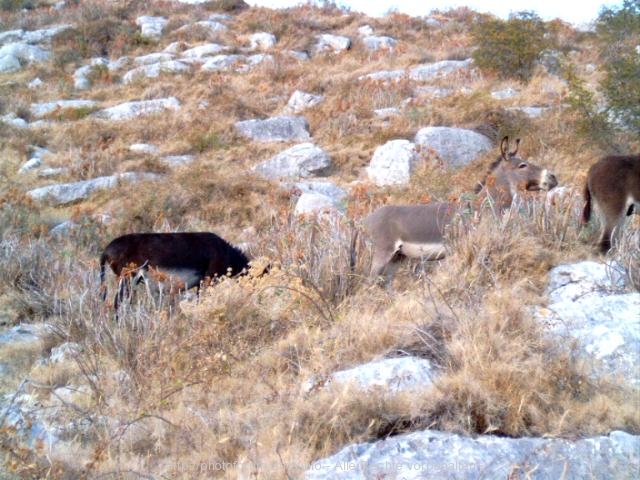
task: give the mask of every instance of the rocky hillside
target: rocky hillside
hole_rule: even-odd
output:
[[[544,25],[554,44],[537,60],[527,81],[478,67],[473,29],[492,18],[462,8],[415,19],[398,13],[374,19],[330,6],[275,10],[249,7],[240,0],[186,1],[2,1],[0,13],[0,333],[0,429],[3,478],[338,478],[428,478],[443,473],[452,478],[634,478],[640,465],[640,276],[640,235],[637,218],[629,219],[615,247],[604,257],[596,252],[597,222],[581,226],[582,188],[588,167],[608,150],[593,136],[583,134],[576,84],[602,103],[597,37],[556,21]],[[502,137],[522,138],[519,155],[555,173],[560,185],[550,192],[524,193],[504,215],[479,206],[450,225],[443,261],[405,263],[388,290],[370,281],[371,243],[361,228],[364,217],[380,205],[450,201],[477,206],[474,190],[498,154]],[[270,266],[269,273],[222,280],[196,295],[139,287],[115,317],[111,303],[118,284],[111,272],[104,287],[98,281],[98,256],[111,239],[126,232],[214,231],[247,252],[256,267]],[[638,152],[638,137],[624,132],[608,140],[621,151]],[[580,82],[567,79],[567,64]]]

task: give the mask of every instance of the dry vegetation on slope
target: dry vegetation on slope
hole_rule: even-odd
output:
[[[257,8],[234,11],[233,27],[221,33],[177,29],[238,3],[220,0],[194,7],[170,2],[116,2],[93,0],[63,8],[1,13],[0,30],[42,28],[50,24],[72,23],[75,28],[54,38],[52,62],[0,77],[0,113],[21,112],[28,118],[30,103],[80,96],[73,90],[73,70],[94,56],[140,55],[160,50],[170,42],[216,41],[224,45],[247,46],[249,34],[265,30],[278,36],[277,50],[309,49],[315,34],[330,32],[357,38],[357,28],[365,24],[399,41],[393,53],[368,51],[357,40],[349,52],[316,56],[304,63],[275,52],[275,61],[245,73],[192,73],[123,84],[106,70],[81,97],[110,105],[132,100],[177,96],[183,107],[175,113],[115,123],[97,120],[84,112],[56,112],[47,127],[23,130],[3,125],[0,135],[0,308],[5,323],[49,321],[54,327],[41,352],[0,351],[0,355],[33,358],[67,340],[82,346],[71,363],[36,366],[28,372],[30,391],[45,398],[54,387],[81,387],[57,407],[60,424],[82,424],[82,437],[65,457],[19,447],[8,432],[1,432],[5,466],[24,478],[133,477],[149,474],[180,478],[175,462],[251,462],[264,465],[304,465],[350,442],[368,440],[403,431],[430,428],[474,434],[575,436],[605,433],[617,428],[640,433],[640,416],[627,388],[610,379],[593,382],[586,365],[574,361],[570,345],[557,345],[544,336],[529,307],[543,303],[547,271],[556,263],[592,257],[591,232],[579,226],[580,195],[566,195],[545,209],[541,202],[498,221],[489,215],[453,230],[447,258],[438,264],[400,270],[392,293],[370,286],[364,279],[370,252],[361,236],[355,273],[348,266],[353,227],[378,204],[454,199],[471,191],[493,157],[452,172],[429,158],[405,188],[378,188],[364,181],[364,170],[376,147],[391,139],[410,138],[424,125],[445,125],[472,128],[497,138],[505,134],[523,137],[522,155],[555,171],[562,185],[578,188],[600,150],[574,132],[572,112],[558,108],[535,120],[508,110],[488,93],[512,85],[522,90],[517,102],[529,105],[562,105],[567,93],[564,83],[540,68],[528,84],[517,84],[486,74],[447,77],[441,84],[471,91],[437,99],[416,95],[412,82],[382,83],[357,81],[360,75],[441,60],[468,58],[473,48],[468,32],[477,15],[466,8],[440,14],[441,28],[396,13],[377,20],[331,8],[300,7],[279,11]],[[116,323],[98,294],[97,255],[110,239],[127,231],[212,230],[234,242],[251,241],[256,259],[274,264],[270,275],[227,281],[204,292],[199,302],[185,301],[172,308],[140,294]],[[350,193],[347,218],[331,222],[294,218],[291,194],[248,172],[248,168],[280,151],[284,145],[252,143],[240,137],[233,128],[234,121],[277,115],[296,89],[323,94],[326,101],[305,113],[315,143],[329,152],[334,164],[328,178],[342,186],[362,180]],[[360,394],[334,385],[307,392],[303,383],[369,360],[408,352],[434,360],[443,373],[435,386],[415,395]],[[81,203],[55,208],[34,203],[24,193],[43,182],[34,174],[16,174],[32,145],[45,146],[54,153],[49,165],[70,167],[61,181],[87,179],[124,171],[148,171],[165,174],[157,181],[123,185]],[[587,36],[556,24],[561,48],[572,51],[572,61],[579,66],[597,62]],[[156,144],[163,154],[196,154],[195,163],[173,172],[152,156],[132,155],[128,146],[140,142]],[[162,15],[170,19],[159,45],[140,37],[134,19],[140,15]],[[64,238],[51,238],[48,228],[68,218],[82,225]],[[295,478],[299,472],[255,468],[246,478]],[[412,97],[402,114],[383,120],[372,114],[375,108],[393,107]],[[631,230],[617,254],[626,262],[638,261]],[[4,378],[1,392],[14,390],[22,377]],[[36,76],[45,83],[38,90],[25,87]],[[596,82],[597,74],[584,69],[586,82]]]

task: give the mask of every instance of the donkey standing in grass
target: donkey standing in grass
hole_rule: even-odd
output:
[[[598,209],[604,225],[603,231],[599,243],[601,253],[607,253],[610,249],[615,236],[621,231],[625,218],[633,213],[640,214],[640,155],[633,156],[608,156],[601,159],[590,167],[588,173],[584,191],[585,204],[582,217],[583,223],[588,223],[591,216],[592,199]]]
[[[116,311],[127,293],[131,294],[131,284],[155,282],[160,288],[167,283],[171,294],[197,287],[207,278],[211,279],[228,275],[234,276],[245,272],[249,267],[249,261],[244,253],[214,233],[206,232],[179,232],[177,233],[138,233],[123,235],[110,242],[100,257],[100,280],[103,291],[103,299],[106,299],[106,288],[103,284],[105,277],[105,268],[107,263],[120,280],[119,290],[115,297],[114,304]]]
[[[377,279],[384,275],[386,285],[390,282],[400,261],[405,257],[429,260],[437,260],[445,257],[444,237],[445,227],[450,224],[455,214],[463,208],[461,204],[446,202],[435,202],[430,204],[416,205],[389,205],[380,207],[364,220],[364,225],[373,243],[373,256],[370,275]],[[487,198],[498,212],[509,208],[518,191],[550,190],[558,184],[556,177],[546,169],[536,166],[516,156],[520,140],[516,140],[515,150],[509,152],[509,138],[504,136],[501,143],[501,155],[491,165],[486,178],[478,186],[475,192]]]

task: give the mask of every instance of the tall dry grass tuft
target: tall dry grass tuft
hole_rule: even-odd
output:
[[[626,225],[618,236],[618,240],[614,244],[613,252],[610,253],[617,263],[623,267],[626,278],[626,284],[636,291],[640,291],[640,229],[637,225],[639,220],[632,218],[626,222]]]
[[[71,260],[57,255],[44,240],[21,241],[16,235],[5,235],[0,242],[0,285],[9,305],[15,312],[15,321],[28,320],[43,320],[53,315],[60,314],[63,307],[60,302],[58,285],[63,283],[63,279],[70,269]]]
[[[485,203],[479,211],[471,210],[464,211],[448,229],[448,243],[451,255],[443,261],[448,266],[443,272],[442,284],[448,285],[452,292],[468,292],[478,288],[481,293],[488,288],[498,287],[519,278],[527,278],[531,285],[539,289],[546,277],[546,272],[556,263],[558,251],[566,250],[565,255],[576,255],[571,250],[576,248],[581,229],[577,212],[579,200],[575,197],[560,198],[556,201],[543,202],[540,198],[524,198],[516,200],[509,210],[502,214],[493,211],[491,205]]]
[[[361,247],[362,237],[354,223],[346,218],[331,214],[316,216],[293,216],[285,213],[274,218],[270,230],[266,235],[269,240],[266,254],[281,264],[283,269],[299,277],[305,286],[314,290],[321,304],[326,304],[329,312],[359,286],[362,279],[362,273],[367,260]]]

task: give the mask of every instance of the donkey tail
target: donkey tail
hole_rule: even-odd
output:
[[[582,222],[585,224],[589,222],[591,215],[591,194],[588,182],[585,185],[583,194],[585,203],[582,214]]]
[[[349,263],[350,273],[354,275],[357,260],[356,255],[358,237],[359,233],[357,228],[353,225],[352,227],[351,243],[350,248]]]
[[[105,266],[108,259],[108,255],[104,251],[100,257],[100,286],[102,301],[106,301],[107,291],[106,285],[104,285],[105,275]]]

